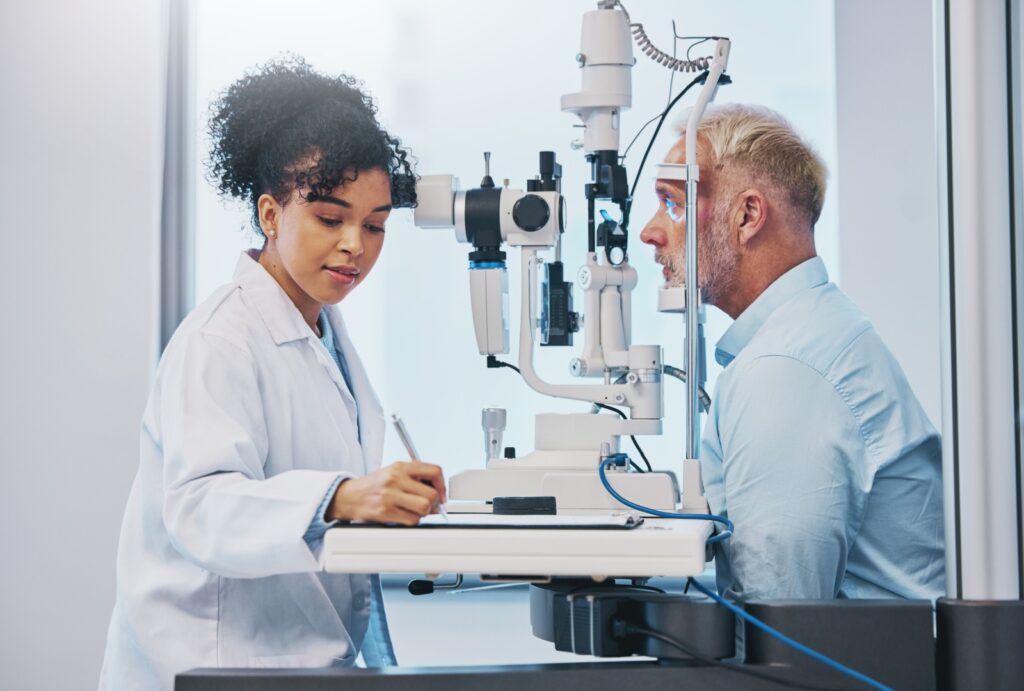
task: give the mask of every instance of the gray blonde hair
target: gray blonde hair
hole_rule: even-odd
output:
[[[740,104],[728,104],[708,108],[698,128],[698,148],[703,155],[703,164],[715,170],[725,167],[736,167],[747,173],[754,181],[767,182],[787,194],[791,205],[807,214],[812,228],[820,216],[825,196],[827,170],[819,155],[796,133],[788,121],[778,113],[765,107]],[[680,135],[685,135],[685,121],[678,127]]]

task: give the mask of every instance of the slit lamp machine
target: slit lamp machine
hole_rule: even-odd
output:
[[[480,187],[460,191],[453,175],[424,176],[418,184],[415,223],[420,228],[453,229],[457,241],[469,245],[469,284],[477,347],[491,367],[504,365],[496,357],[509,353],[507,249],[520,251],[518,367],[524,383],[540,394],[626,410],[629,416],[545,413],[536,416],[534,451],[519,457],[502,458],[501,437],[505,413],[500,409],[485,410],[482,419],[489,459],[486,469],[469,470],[450,477],[449,498],[457,502],[493,502],[495,497],[553,497],[559,514],[603,512],[626,508],[603,487],[598,470],[605,458],[621,456],[621,438],[662,433],[665,368],[661,346],[633,344],[631,334],[633,293],[638,273],[629,261],[627,227],[632,194],[619,151],[621,113],[631,106],[633,57],[628,14],[616,9],[599,9],[585,14],[578,62],[582,75],[582,90],[561,97],[561,110],[578,116],[583,125],[583,150],[592,175],[586,186],[588,251],[576,277],[584,296],[582,317],[573,311],[572,284],[566,281],[562,253],[566,201],[561,188],[561,168],[553,152],[540,152],[538,177],[528,181],[525,190],[496,186],[490,174],[489,154],[485,154],[485,172]],[[686,288],[660,288],[659,309],[685,315],[685,375],[669,366],[668,372],[687,379],[686,455],[682,465],[682,509],[707,512],[701,488],[698,458],[701,393],[704,376],[703,314],[696,284],[696,233],[687,233]],[[607,479],[617,491],[641,505],[665,511],[676,510],[680,494],[674,473],[632,471],[624,464],[611,466]],[[729,39],[718,38],[712,56],[698,62],[676,61],[675,69],[702,70],[707,76],[688,121],[688,137],[695,141],[697,126],[707,104],[712,100],[728,63]],[[569,362],[569,372],[583,383],[555,383],[543,380],[534,367],[534,347],[573,346],[576,331],[582,330],[582,348]],[[687,164],[658,164],[657,177],[686,182],[686,227],[695,228],[698,175],[694,145],[687,145]],[[602,208],[597,214],[598,204],[617,205],[618,219]],[[633,29],[650,46],[640,25]],[[541,254],[554,252],[550,261]]]

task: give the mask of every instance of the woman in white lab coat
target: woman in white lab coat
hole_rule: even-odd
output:
[[[415,203],[414,180],[405,149],[376,122],[374,106],[351,78],[320,76],[299,59],[274,62],[244,77],[224,92],[211,110],[211,178],[222,192],[250,204],[263,247],[241,255],[232,281],[218,290],[183,321],[164,352],[142,422],[140,466],[126,507],[117,561],[117,592],[100,685],[112,689],[172,689],[175,674],[197,667],[304,667],[354,664],[360,650],[369,665],[394,663],[376,577],[325,574],[317,566],[323,535],[331,521],[360,520],[414,524],[445,501],[441,469],[413,461],[380,468],[385,419],[339,313],[333,307],[365,279],[380,253],[390,210]]]

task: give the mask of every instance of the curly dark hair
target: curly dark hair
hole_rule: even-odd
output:
[[[249,71],[219,95],[210,108],[209,133],[212,143],[208,166],[209,178],[223,196],[230,196],[250,204],[254,228],[261,233],[257,201],[261,194],[269,193],[283,205],[296,188],[307,202],[331,193],[333,189],[357,178],[360,171],[380,168],[390,176],[393,207],[415,207],[415,179],[409,151],[376,121],[377,108],[370,97],[361,90],[361,82],[344,74],[333,77],[318,73],[300,57],[286,56]]]

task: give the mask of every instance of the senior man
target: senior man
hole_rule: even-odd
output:
[[[734,537],[715,546],[718,590],[733,599],[802,598],[937,598],[944,592],[943,534],[940,439],[911,390],[900,367],[863,314],[829,279],[815,248],[814,228],[824,203],[826,170],[820,158],[777,113],[761,107],[731,105],[709,109],[698,129],[699,194],[698,199],[698,281],[704,303],[718,307],[735,320],[717,344],[714,358],[723,366],[705,430],[700,464],[711,511],[726,515],[736,524]],[[669,285],[684,284],[684,225],[674,207],[683,205],[684,183],[658,179],[659,210],[641,233],[642,241],[654,246]],[[668,163],[685,163],[684,135],[665,158]]]

